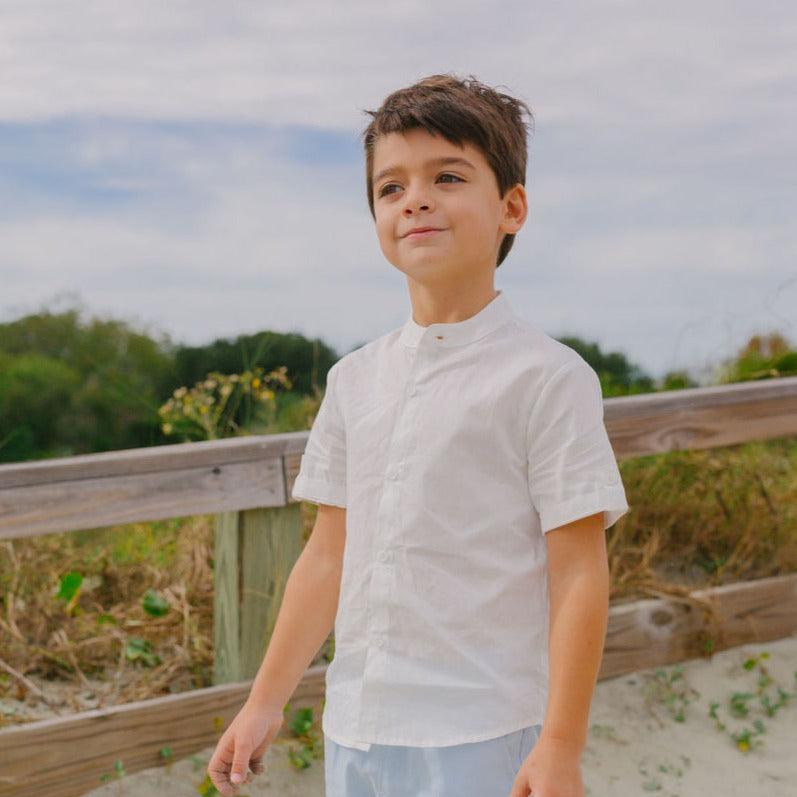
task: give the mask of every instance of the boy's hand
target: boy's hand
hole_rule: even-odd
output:
[[[284,721],[283,710],[272,706],[260,707],[246,702],[219,740],[208,765],[207,772],[213,784],[223,797],[231,797],[236,794],[240,785],[247,782],[250,768],[253,775],[263,772],[262,757],[278,733]]]
[[[524,761],[515,779],[509,797],[576,797],[584,797],[584,788],[580,765],[581,749],[568,742],[554,738],[541,736],[530,753]]]

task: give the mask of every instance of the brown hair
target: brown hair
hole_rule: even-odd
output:
[[[457,146],[466,141],[481,150],[497,179],[499,194],[502,199],[508,189],[519,183],[525,186],[527,155],[526,133],[533,128],[533,115],[526,103],[483,84],[472,75],[462,79],[450,74],[429,75],[411,86],[395,91],[388,96],[377,111],[364,110],[373,119],[363,133],[366,162],[366,186],[371,215],[375,219],[372,177],[375,142],[380,135],[422,128],[433,135],[440,135]],[[501,264],[512,247],[515,235],[505,234],[499,249],[496,268]],[[522,111],[529,115],[530,125],[524,123]]]

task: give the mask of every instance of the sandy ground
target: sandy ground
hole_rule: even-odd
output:
[[[711,661],[698,659],[658,669],[654,668],[598,682],[590,716],[590,734],[582,759],[586,795],[593,797],[627,797],[655,794],[665,797],[704,797],[709,794],[727,797],[784,797],[794,795],[797,778],[797,699],[790,700],[769,718],[756,697],[750,698],[748,717],[732,717],[728,701],[733,693],[755,693],[761,670],[743,668],[744,661],[768,651],[770,657],[762,662],[773,680],[767,691],[775,702],[778,686],[794,694],[797,689],[797,635],[776,642],[745,645],[716,654]],[[135,773],[90,791],[91,797],[149,797],[153,794],[167,794],[171,797],[195,797],[214,747],[209,747],[192,756],[172,763],[169,768],[157,768]],[[297,770],[289,760],[288,747],[298,742],[287,740],[273,744],[264,757],[265,771],[239,791],[240,797],[324,797],[323,757],[319,756],[305,770]],[[753,728],[757,718],[763,723],[763,733],[754,737],[752,749],[742,752],[730,734]],[[720,731],[708,711],[713,700],[720,704],[715,713],[727,727]],[[683,709],[683,722],[675,719],[679,709]]]

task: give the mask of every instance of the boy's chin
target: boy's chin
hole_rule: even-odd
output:
[[[415,269],[435,269],[439,270],[444,269],[450,264],[451,260],[450,254],[430,247],[424,250],[417,249],[408,256],[401,257],[396,265],[402,270],[409,271]]]
[[[456,269],[452,268],[444,261],[434,261],[430,259],[428,261],[420,262],[398,266],[399,270],[409,278],[420,283],[437,283],[451,281],[457,280]]]

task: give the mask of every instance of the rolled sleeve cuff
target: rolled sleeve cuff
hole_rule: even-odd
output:
[[[544,534],[553,529],[604,510],[604,529],[610,528],[621,516],[627,513],[629,509],[623,484],[621,482],[613,485],[600,485],[591,493],[577,496],[573,498],[550,505],[542,506],[539,510],[541,530]]]
[[[290,496],[295,500],[305,500],[317,503],[330,504],[344,508],[346,507],[346,483],[345,474],[337,470],[332,470],[320,462],[311,458],[306,454],[302,456],[299,473],[296,478]]]

